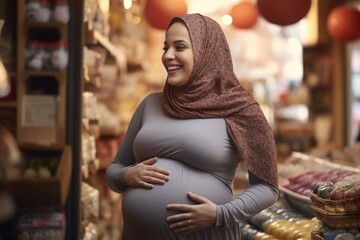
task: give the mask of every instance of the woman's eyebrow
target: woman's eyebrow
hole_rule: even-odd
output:
[[[187,41],[183,40],[177,40],[173,42],[177,44],[179,43],[182,43],[189,44]]]

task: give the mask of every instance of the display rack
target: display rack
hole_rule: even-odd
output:
[[[106,168],[112,159],[111,155],[107,146],[107,141],[116,142],[117,147],[120,134],[120,122],[113,126],[109,127],[101,124],[99,108],[99,104],[103,104],[98,98],[97,94],[101,89],[103,84],[102,79],[101,68],[105,61],[110,59],[110,61],[122,76],[126,71],[126,65],[125,56],[119,48],[111,43],[107,37],[99,32],[89,27],[93,24],[83,23],[85,40],[84,45],[84,76],[83,80],[84,90],[82,94],[83,98],[82,115],[82,144],[83,148],[82,169],[82,197],[80,205],[82,210],[81,215],[81,231],[83,235],[96,235],[100,238],[112,237],[114,239],[119,239],[122,225],[121,218],[121,199],[119,194],[115,196],[108,190],[104,180],[104,174]],[[93,203],[89,205],[89,201]]]
[[[36,69],[28,67],[29,59],[25,58],[33,51],[38,51],[39,54],[50,54],[47,49],[36,46],[32,49],[27,45],[29,41],[48,43],[59,41],[67,42],[68,37],[67,32],[67,24],[52,22],[30,22],[25,20],[26,2],[23,0],[18,2],[17,15],[17,34],[18,38],[17,49],[17,82],[16,86],[17,92],[17,140],[19,145],[30,145],[39,147],[59,149],[63,148],[65,144],[66,112],[65,113],[66,101],[66,95],[67,73],[66,68],[62,69],[53,69],[50,67],[40,67],[36,65]],[[47,64],[51,59],[46,60],[41,65]]]

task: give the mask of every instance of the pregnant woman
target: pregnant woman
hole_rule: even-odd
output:
[[[190,14],[180,18],[174,18],[166,31],[162,61],[168,75],[163,92],[153,93],[144,98],[136,110],[116,156],[106,171],[107,184],[112,190],[123,194],[122,210],[124,223],[122,240],[173,240],[177,239],[196,240],[236,240],[241,238],[239,223],[270,206],[277,200],[278,194],[275,144],[271,129],[259,106],[250,94],[243,89],[234,73],[228,44],[219,24],[211,18],[198,14]],[[231,185],[240,162],[248,171],[249,187],[237,196],[233,196]]]

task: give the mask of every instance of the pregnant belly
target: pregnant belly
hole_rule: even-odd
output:
[[[127,225],[135,225],[138,227],[152,227],[157,228],[167,226],[166,217],[175,213],[166,209],[166,206],[170,203],[197,204],[187,197],[187,193],[192,192],[207,198],[217,204],[222,204],[228,202],[232,199],[231,189],[219,180],[208,173],[197,170],[177,161],[159,158],[155,165],[162,167],[170,171],[170,180],[163,185],[155,185],[153,189],[149,189],[131,188],[127,189],[123,195],[123,203],[122,207],[124,222]]]

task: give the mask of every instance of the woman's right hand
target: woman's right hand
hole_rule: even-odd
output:
[[[125,176],[125,180],[129,187],[133,187],[144,188],[150,189],[154,187],[154,184],[162,185],[166,183],[165,182],[169,180],[169,173],[166,169],[155,166],[151,166],[157,161],[157,157],[154,157],[137,164],[131,167],[126,171]]]

